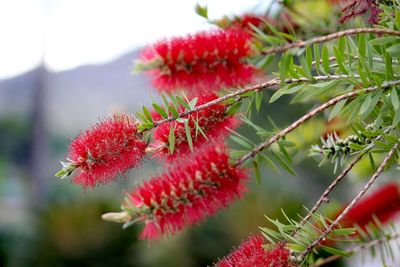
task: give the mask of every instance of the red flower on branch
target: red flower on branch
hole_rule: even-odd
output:
[[[137,188],[129,194],[129,198],[124,206],[129,215],[138,219],[137,220],[145,221],[145,227],[141,235],[141,239],[158,239],[164,234],[173,234],[181,230],[187,226],[195,224],[201,221],[206,217],[214,214],[220,209],[232,203],[237,197],[241,196],[245,189],[242,181],[246,179],[246,174],[244,170],[234,166],[229,163],[229,158],[223,147],[213,148],[210,147],[205,150],[199,150],[197,154],[186,162],[180,165],[166,173],[154,178]]]
[[[104,184],[109,182],[115,180],[117,176],[138,165],[145,154],[145,150],[147,143],[141,139],[138,135],[136,124],[132,119],[125,115],[119,115],[99,123],[90,129],[88,129],[73,140],[69,147],[67,159],[70,165],[80,169],[80,173],[72,179],[74,183],[81,184],[85,187],[93,187],[99,184]]]
[[[235,250],[230,254],[218,262],[214,267],[295,267],[290,261],[290,251],[282,245],[277,245],[274,249],[270,250],[263,248],[265,241],[261,234],[251,236],[246,240]]]
[[[356,224],[363,228],[364,228],[371,222],[373,222],[373,217],[374,215],[378,218],[380,222],[385,223],[395,217],[400,211],[400,189],[398,183],[389,183],[374,192],[365,198],[359,201],[346,215],[342,221],[341,225],[348,226],[352,226]]]
[[[231,87],[242,86],[252,81],[255,71],[254,67],[244,62],[245,58],[251,55],[251,50],[248,42],[250,38],[249,34],[242,30],[216,30],[209,32],[202,32],[184,37],[180,37],[158,42],[144,50],[142,56],[143,59],[142,66],[146,66],[145,69],[151,69],[149,73],[153,76],[153,84],[160,92],[171,92],[180,89],[188,90],[192,94],[203,92],[212,92],[227,87]]]
[[[273,34],[272,30],[266,25],[268,24],[274,27],[279,31],[287,33],[291,30],[297,30],[300,26],[295,22],[290,14],[286,12],[281,12],[274,18],[264,15],[254,14],[250,13],[244,14],[240,16],[236,16],[232,19],[228,17],[225,17],[221,19],[216,21],[216,24],[221,27],[226,29],[230,29],[243,30],[249,33],[254,32],[252,25],[267,34]]]
[[[190,135],[192,140],[192,144],[194,149],[198,148],[207,143],[208,144],[221,142],[221,139],[229,133],[228,129],[235,128],[240,122],[234,117],[226,115],[227,106],[223,104],[216,104],[187,116],[182,119],[187,119],[187,124],[190,130]],[[153,151],[155,156],[162,158],[167,158],[168,162],[178,157],[184,156],[191,152],[187,136],[184,122],[173,121],[159,125],[154,132],[154,141],[150,146]],[[197,106],[207,103],[219,97],[213,94],[198,97]],[[172,154],[170,150],[170,141],[169,139],[171,128],[173,129],[175,138],[174,143],[174,149]],[[161,117],[153,114],[154,119],[159,119]]]

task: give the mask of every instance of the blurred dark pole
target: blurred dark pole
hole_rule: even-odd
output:
[[[31,190],[33,203],[31,205],[39,207],[42,205],[47,193],[47,186],[46,179],[49,175],[46,166],[48,159],[48,132],[46,120],[46,82],[48,73],[43,64],[37,68],[37,75],[33,85],[34,91],[32,101],[32,112],[31,116],[32,128],[31,143],[30,166]]]

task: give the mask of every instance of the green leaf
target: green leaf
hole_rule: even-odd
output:
[[[174,118],[179,118],[179,114],[177,110],[172,105],[168,105],[168,109]]]
[[[198,100],[198,97],[196,97],[192,99],[189,103],[190,104],[188,104],[191,110],[195,108]]]
[[[272,170],[277,173],[280,173],[280,171],[272,160],[267,156],[263,153],[260,153],[260,155],[264,160],[266,164],[270,167],[271,167]]]
[[[149,122],[153,122],[153,119],[148,109],[144,106],[142,106],[143,112],[145,116]]]
[[[152,105],[155,110],[164,118],[166,118],[164,119],[168,118],[168,115],[167,114],[162,107],[161,108],[158,104],[154,103]]]
[[[380,100],[383,93],[382,89],[381,91],[379,91],[374,94],[375,93],[370,93],[362,105],[360,110],[361,118],[364,119],[369,115],[376,106],[379,101]]]
[[[349,145],[350,148],[355,150],[360,151],[364,149],[364,146],[362,145],[360,145],[356,143],[350,142]]]
[[[344,60],[342,52],[343,51],[345,50],[340,50],[336,47],[333,48],[334,55],[336,58],[337,63],[339,68],[341,72],[347,75],[349,74],[348,70],[347,70],[345,65],[344,64]]]
[[[399,107],[399,99],[396,88],[393,88],[391,92],[391,101],[394,108],[396,111]]]
[[[256,109],[259,113],[260,107],[261,109],[262,99],[262,92],[255,92],[255,101]]]
[[[312,50],[310,46],[307,46],[306,51],[306,61],[308,68],[309,69],[311,70],[312,68],[313,54]]]
[[[226,112],[226,115],[230,116],[234,116],[232,115],[236,114],[237,110],[241,107],[242,103],[243,102],[236,102],[236,103],[230,106]]]
[[[343,108],[347,101],[347,99],[341,101],[336,104],[335,105],[332,110],[329,116],[328,120],[332,120],[336,115],[340,113],[340,112]]]
[[[306,248],[305,246],[293,243],[287,243],[286,246],[289,250],[300,253],[304,251]]]
[[[385,69],[386,79],[388,80],[392,80],[393,78],[393,74],[392,57],[387,53],[386,52],[385,59]]]
[[[259,165],[257,160],[254,160],[253,162],[254,172],[257,184],[260,185],[261,185],[261,177]]]
[[[396,44],[392,46],[387,49],[387,51],[391,57],[398,58],[400,58],[400,44]]]
[[[397,40],[399,40],[399,38],[398,37],[394,37],[391,36],[387,37],[383,37],[374,39],[369,41],[369,44],[374,45],[385,45],[389,43],[393,42]]]
[[[187,102],[180,97],[178,96],[175,97],[178,102],[184,107],[185,107],[186,110],[190,110],[191,108]]]
[[[361,57],[365,58],[366,52],[366,35],[364,34],[360,34],[358,37],[358,50]]]
[[[314,52],[315,62],[315,68],[318,75],[320,71],[320,53],[319,46],[318,44],[314,44],[314,49],[313,47]]]
[[[333,81],[329,81],[305,86],[303,91],[299,93],[299,94],[295,96],[291,103],[297,103],[302,101],[307,100],[310,98],[318,96],[334,88],[340,84],[342,82],[339,80],[331,80]]]
[[[283,168],[288,172],[294,176],[298,176],[297,175],[293,168],[279,155],[271,151],[271,153],[275,158],[278,162],[282,168]]]
[[[174,153],[175,145],[175,139],[174,128],[172,127],[170,127],[170,132],[168,137],[169,151],[171,155]]]
[[[369,160],[371,169],[374,170],[376,169],[376,165],[372,155],[372,153],[368,153]]]
[[[398,108],[395,110],[395,114],[393,119],[392,126],[397,127],[400,121],[400,108]]]
[[[305,84],[299,84],[301,85],[297,85],[293,86],[287,85],[278,90],[271,96],[270,103],[272,103],[274,102],[282,96],[287,94],[291,94],[295,93],[305,87]]]
[[[279,71],[281,82],[284,82],[287,76],[289,66],[290,66],[292,59],[292,55],[288,54],[284,55],[283,55],[280,61],[279,66]]]
[[[251,150],[252,148],[253,150],[253,146],[245,140],[240,137],[239,137],[235,135],[231,135],[230,138],[237,143],[242,146],[246,148]]]
[[[351,253],[345,251],[330,247],[324,245],[320,245],[321,248],[325,251],[331,254],[340,256],[344,257],[348,257],[352,255]]]
[[[355,233],[356,233],[357,229],[358,228],[346,228],[344,229],[337,229],[332,231],[331,233],[337,236],[342,236],[351,235]]]
[[[325,71],[325,74],[329,74],[330,67],[329,52],[327,47],[325,46],[323,46],[322,51],[322,64]]]
[[[188,120],[186,120],[184,124],[184,125],[186,136],[190,150],[193,151],[193,143],[191,135],[190,128],[188,122]]]
[[[200,4],[196,4],[195,9],[196,14],[200,15],[200,16],[205,18],[208,19],[208,8],[205,6],[200,6]]]

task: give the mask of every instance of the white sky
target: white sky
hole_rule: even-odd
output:
[[[0,79],[10,77],[26,71],[36,66],[44,55],[45,63],[50,70],[57,71],[68,69],[84,64],[92,64],[106,62],[138,46],[155,41],[160,38],[194,32],[211,27],[203,19],[194,13],[195,3],[206,4],[209,9],[210,17],[217,18],[225,14],[238,14],[267,6],[269,1],[255,0],[122,0],[0,0]]]

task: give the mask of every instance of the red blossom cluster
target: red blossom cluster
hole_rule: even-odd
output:
[[[143,64],[154,64],[156,67],[149,72],[153,79],[153,85],[161,92],[171,92],[180,89],[186,90],[193,95],[204,92],[212,92],[224,88],[242,86],[252,81],[255,73],[255,68],[244,61],[252,54],[250,47],[248,43],[250,36],[244,30],[232,29],[230,30],[215,30],[207,32],[202,32],[184,37],[179,37],[158,42],[146,48],[142,54]]]
[[[373,217],[374,215],[381,223],[385,223],[392,219],[399,214],[400,210],[400,186],[396,183],[389,183],[380,188],[365,198],[360,201],[348,212],[344,218],[341,223],[342,225],[352,227],[350,226],[357,225],[361,227],[361,228],[365,228],[369,223],[374,222]]]
[[[223,138],[229,133],[228,129],[234,128],[240,123],[236,117],[229,116],[226,114],[227,106],[223,104],[216,104],[184,117],[182,118],[186,120],[190,130],[190,134],[192,141],[193,149],[196,149],[204,145],[223,142]],[[165,158],[170,161],[178,157],[182,157],[191,153],[184,122],[182,120],[162,124],[155,129],[154,133],[153,140],[150,146],[154,152],[154,155],[160,158]],[[207,103],[218,98],[215,94],[199,95],[197,102],[197,106]],[[169,150],[171,145],[169,139],[171,128],[173,129],[174,135],[174,151]],[[159,119],[160,115],[153,115],[154,119]]]
[[[206,217],[212,215],[222,208],[233,202],[237,197],[241,196],[245,189],[243,182],[246,178],[246,171],[229,163],[229,157],[224,147],[207,147],[206,149],[199,151],[193,157],[166,173],[154,178],[133,190],[129,195],[129,199],[124,208],[134,217],[139,219],[145,221],[145,227],[140,237],[143,239],[157,239],[166,234],[172,234],[181,230],[186,226],[195,224],[201,221]]]
[[[268,34],[273,34],[267,24],[273,26],[279,31],[288,33],[292,29],[294,30],[299,28],[299,25],[295,22],[290,14],[286,12],[280,12],[275,19],[268,16],[250,13],[247,13],[240,16],[235,16],[233,19],[226,17],[216,21],[216,24],[221,27],[227,29],[232,29],[243,30],[250,33],[254,32],[253,26]]]
[[[104,184],[114,180],[118,175],[123,173],[139,164],[145,154],[146,142],[142,140],[137,131],[137,123],[125,115],[120,115],[106,120],[83,132],[73,140],[69,147],[67,159],[74,166],[80,169],[80,173],[72,179],[75,183],[81,184],[85,187],[93,187],[98,184]]]
[[[334,0],[336,1],[330,0],[331,4],[335,5],[339,4],[343,5],[341,12],[342,12],[342,16],[340,20],[341,23],[347,22],[347,21],[355,18],[355,17],[363,15],[369,13],[369,23],[373,24],[377,24],[379,21],[379,13],[381,13],[381,9],[379,7],[379,1],[375,0]]]
[[[251,236],[246,240],[235,250],[216,264],[215,267],[295,267],[290,261],[290,251],[280,244],[275,247],[274,249],[270,250],[263,248],[265,241],[261,234]]]

